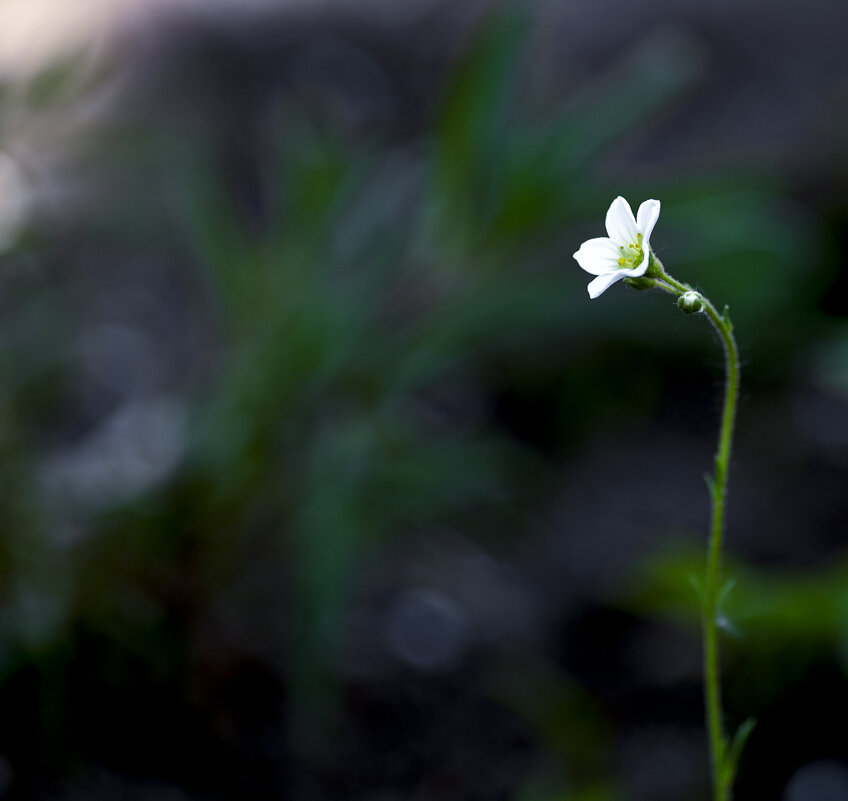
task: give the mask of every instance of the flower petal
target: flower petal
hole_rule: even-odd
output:
[[[607,213],[605,223],[609,238],[619,245],[627,245],[636,241],[637,225],[630,206],[624,198],[619,196],[612,203]]]
[[[614,283],[623,278],[627,277],[630,271],[618,270],[619,271],[604,274],[597,277],[590,282],[587,287],[588,292],[591,299],[595,299]]]
[[[652,232],[659,218],[661,205],[659,200],[650,199],[643,202],[640,206],[637,213],[637,224],[638,230],[643,236],[642,246],[647,256],[648,253],[649,241]]]
[[[572,255],[583,270],[591,274],[598,275],[619,269],[618,260],[622,254],[613,241],[605,237],[601,237],[588,240],[582,244],[580,249]]]
[[[621,271],[625,273],[625,277],[640,277],[647,271],[650,261],[650,257],[647,250],[640,264],[632,269]]]

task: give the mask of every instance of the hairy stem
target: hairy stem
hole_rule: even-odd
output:
[[[726,377],[724,400],[712,488],[712,522],[706,562],[703,605],[703,632],[706,717],[710,746],[714,801],[728,801],[730,774],[724,768],[726,741],[723,729],[719,669],[718,612],[724,513],[740,372],[738,349],[727,314],[719,315],[713,304],[704,298],[705,312],[721,339],[724,348]]]
[[[713,789],[713,801],[729,801],[733,772],[727,764],[728,748],[723,726],[719,661],[718,607],[721,588],[721,558],[726,494],[740,376],[739,354],[727,310],[721,315],[707,298],[698,293],[703,303],[703,310],[721,339],[725,356],[725,391],[714,473],[710,488],[712,508],[712,520],[707,550],[702,602],[702,623],[706,727],[708,735]],[[693,288],[677,281],[666,273],[661,262],[652,255],[653,278],[656,287],[678,297]]]

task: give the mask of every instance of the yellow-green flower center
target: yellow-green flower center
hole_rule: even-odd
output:
[[[626,269],[630,269],[639,265],[642,261],[644,257],[642,242],[643,236],[641,233],[637,233],[636,243],[618,246],[622,254],[618,261],[619,266]]]

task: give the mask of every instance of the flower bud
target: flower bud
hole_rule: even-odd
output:
[[[642,277],[629,277],[624,279],[624,283],[628,286],[638,291],[643,291],[651,289],[655,287],[656,283],[654,280]]]
[[[698,292],[690,290],[685,292],[678,298],[677,305],[684,313],[690,314],[701,313],[704,309],[704,303],[703,298]]]

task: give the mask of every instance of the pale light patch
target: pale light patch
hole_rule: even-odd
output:
[[[281,6],[279,0],[75,0],[64,2],[57,0],[1,0],[0,5],[0,80],[13,81],[25,80],[64,58],[83,54],[87,57],[95,56],[117,39],[123,39],[154,16],[164,12],[181,11],[203,14],[268,10]],[[289,6],[306,5],[311,0],[285,0]]]

